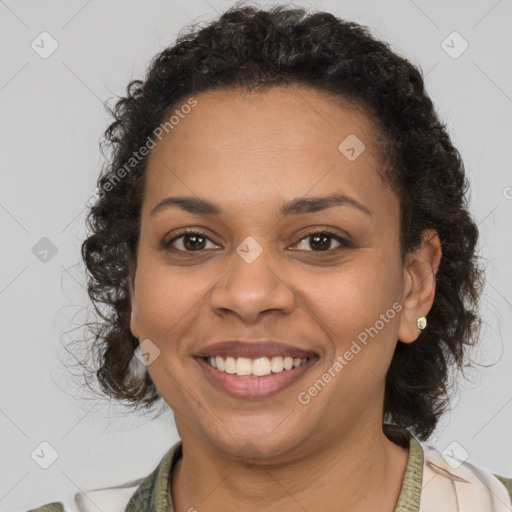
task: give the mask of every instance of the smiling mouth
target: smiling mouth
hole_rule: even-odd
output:
[[[289,371],[303,366],[309,361],[313,359],[319,359],[315,356],[304,358],[294,358],[287,356],[276,356],[271,358],[264,356],[257,358],[252,358],[228,356],[211,356],[202,358],[208,365],[217,370],[224,373],[242,378],[257,378]]]
[[[217,364],[217,357],[221,360],[220,364],[225,364],[224,369],[214,368],[211,363],[211,356],[206,357],[200,356],[195,358],[204,376],[213,387],[236,399],[261,399],[268,398],[287,389],[300,379],[316,365],[320,358],[315,356],[295,360],[291,358],[276,356],[271,358],[263,357],[252,359],[241,357],[215,356],[213,364]],[[252,372],[263,373],[269,370],[270,365],[270,372],[262,375],[256,375]],[[245,373],[248,375],[240,375],[236,372]],[[272,371],[272,363],[274,368],[276,372]]]

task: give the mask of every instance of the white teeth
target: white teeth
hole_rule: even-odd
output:
[[[223,358],[219,356],[216,356],[215,358],[216,364],[216,368],[220,370],[220,371],[224,371],[225,369],[225,362]]]
[[[225,369],[224,371],[229,374],[235,374],[236,372],[236,362],[235,358],[231,357],[227,357],[225,361]]]
[[[229,374],[234,374],[241,377],[256,376],[265,376],[274,373],[279,373],[285,370],[289,370],[304,365],[308,359],[304,358],[281,357],[279,356],[270,358],[266,357],[262,357],[254,359],[243,357],[234,358],[230,357],[213,356],[207,358],[207,361],[212,367]]]
[[[273,357],[271,360],[271,371],[275,373],[277,373],[283,371],[283,358],[281,357]]]
[[[251,375],[252,373],[252,363],[251,359],[247,358],[240,357],[236,359],[235,366],[235,372],[237,375],[244,376]]]
[[[252,362],[252,371],[253,375],[259,376],[263,376],[271,374],[271,363],[267,357],[256,358],[254,361],[248,360]]]

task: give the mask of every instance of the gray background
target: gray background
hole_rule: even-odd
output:
[[[28,1],[0,0],[0,82],[1,164],[0,217],[1,234],[0,301],[2,340],[0,383],[0,511],[25,510],[82,490],[117,484],[149,474],[177,437],[171,412],[154,421],[128,413],[121,405],[94,400],[77,383],[78,367],[66,371],[61,362],[73,363],[61,344],[79,338],[87,300],[79,248],[84,236],[85,205],[93,193],[101,161],[97,141],[110,121],[101,103],[116,94],[123,95],[129,79],[141,77],[152,56],[174,40],[181,27],[194,21],[207,23],[233,2],[217,0],[170,1]],[[487,260],[487,278],[482,303],[484,318],[482,345],[474,356],[483,366],[470,373],[472,380],[464,383],[431,441],[441,451],[457,441],[456,450],[467,450],[470,462],[512,478],[511,434],[512,430],[512,271],[510,266],[512,201],[511,142],[512,131],[511,0],[451,1],[365,1],[322,1],[297,4],[322,9],[366,25],[424,71],[429,92],[464,159],[472,186],[471,209],[481,229],[481,253]],[[30,45],[46,30],[60,45],[53,54],[44,60]],[[48,469],[41,468],[30,455],[45,440],[59,455]],[[457,59],[447,54],[441,43],[456,30],[470,45]],[[50,245],[46,236],[58,252],[41,252]],[[461,48],[459,41],[452,42],[453,52]]]

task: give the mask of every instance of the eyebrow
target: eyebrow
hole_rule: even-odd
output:
[[[302,197],[294,199],[283,205],[280,209],[281,216],[285,216],[318,212],[330,208],[338,206],[348,206],[357,209],[370,216],[372,215],[371,211],[361,203],[355,199],[340,192],[321,197]],[[193,214],[204,215],[222,215],[223,211],[221,207],[212,202],[205,199],[193,197],[167,197],[157,204],[150,213],[151,216],[170,207],[176,206],[185,211]]]

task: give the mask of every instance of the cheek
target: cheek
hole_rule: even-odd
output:
[[[202,300],[212,285],[202,271],[198,269],[193,271],[176,268],[143,256],[139,259],[140,264],[137,270],[136,283],[136,298],[135,302],[137,319],[142,337],[159,340],[168,345],[168,340],[176,337],[196,314],[195,312],[201,305]]]
[[[327,333],[335,345],[334,349],[337,354],[342,354],[351,347],[353,340],[363,347],[370,346],[370,341],[376,338],[395,341],[398,316],[397,309],[401,307],[398,302],[400,285],[400,273],[391,262],[368,252],[365,256],[356,257],[347,265],[327,276],[315,280],[315,290],[308,292],[309,301],[319,322],[325,326]],[[370,356],[372,352],[382,357],[382,350],[388,351],[392,348],[386,343],[381,343],[372,351],[364,350]]]

